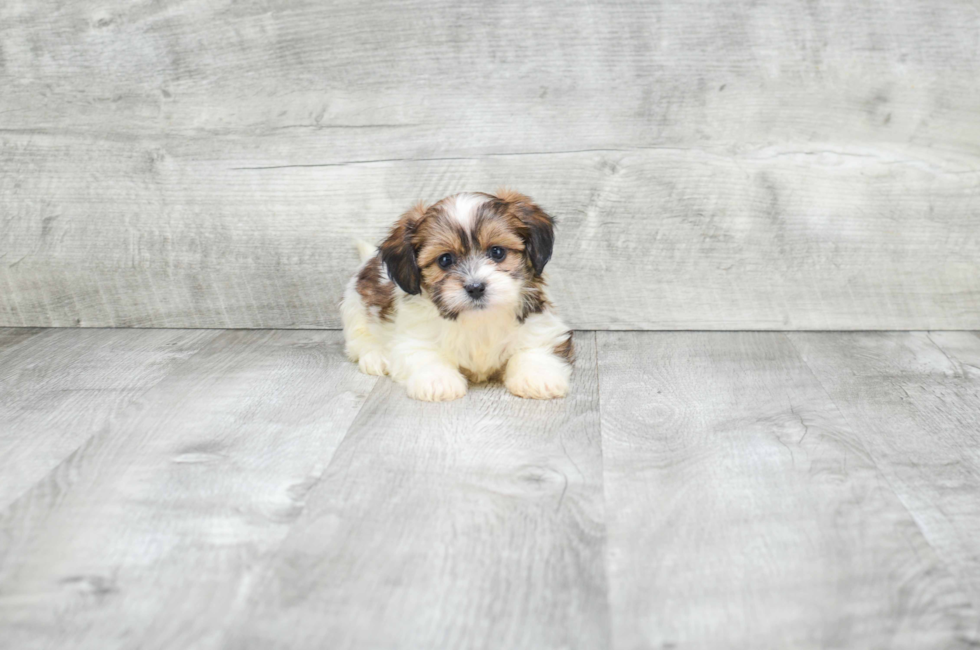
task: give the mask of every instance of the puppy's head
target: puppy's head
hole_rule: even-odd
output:
[[[506,190],[493,195],[482,193],[463,193],[448,197],[428,207],[420,203],[401,216],[380,248],[382,259],[392,280],[408,294],[421,294],[431,300],[444,318],[455,319],[467,312],[497,309],[513,310],[520,318],[527,309],[529,295],[540,301],[541,274],[552,254],[554,235],[554,220],[526,196]]]

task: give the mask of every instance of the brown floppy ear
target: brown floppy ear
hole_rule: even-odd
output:
[[[555,221],[527,196],[511,190],[503,189],[497,191],[498,198],[510,204],[512,212],[522,223],[526,229],[524,236],[526,253],[536,275],[540,275],[552,256],[554,241],[554,231]]]
[[[393,227],[389,235],[379,248],[381,258],[387,269],[389,277],[406,293],[415,295],[421,293],[421,273],[416,260],[416,253],[412,240],[415,233],[425,213],[425,205],[420,202],[402,215]]]

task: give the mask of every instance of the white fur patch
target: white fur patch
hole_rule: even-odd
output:
[[[496,265],[490,263],[484,258],[470,260],[469,272],[467,282],[483,282],[487,285],[484,300],[487,308],[498,308],[515,310],[521,299],[521,283],[508,273],[497,270]]]
[[[552,399],[566,396],[568,392],[572,368],[569,364],[554,355],[542,350],[530,350],[517,353],[508,360],[504,378],[505,385],[511,393],[520,397],[535,399]]]
[[[459,223],[468,231],[472,228],[474,221],[476,212],[479,207],[489,200],[487,197],[473,193],[462,193],[455,196],[453,214]]]

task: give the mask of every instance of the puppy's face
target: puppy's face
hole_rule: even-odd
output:
[[[454,320],[466,312],[497,309],[513,310],[518,317],[523,317],[528,301],[540,296],[541,273],[551,256],[553,244],[553,220],[526,196],[506,191],[497,194],[465,193],[448,197],[428,207],[419,204],[400,218],[379,250],[391,278],[408,294],[423,294],[432,301],[443,318]]]

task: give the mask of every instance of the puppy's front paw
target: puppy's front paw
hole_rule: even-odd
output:
[[[449,368],[421,370],[410,376],[406,386],[408,396],[414,399],[426,401],[447,401],[457,399],[464,396],[467,391],[467,381],[459,371]]]
[[[569,385],[569,373],[557,371],[551,368],[534,368],[525,366],[516,368],[506,374],[505,385],[510,392],[518,397],[536,399],[551,399],[563,397],[568,393]]]
[[[381,352],[377,351],[370,351],[362,354],[358,361],[359,369],[362,373],[370,375],[383,375],[387,373],[388,367],[387,360]]]

